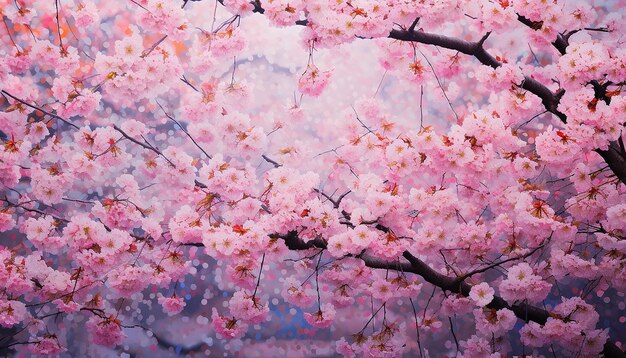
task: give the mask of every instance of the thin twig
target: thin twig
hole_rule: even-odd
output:
[[[157,103],[166,116],[176,124],[177,124],[184,133],[188,136],[195,146],[203,152],[207,157],[207,158],[212,159],[212,156],[207,153],[195,140],[188,132],[174,117],[167,113],[167,112],[159,102],[157,100]]]
[[[80,128],[67,120],[53,113],[31,104],[23,100],[16,97],[9,93],[5,90],[2,90],[1,93],[33,109],[38,110],[49,116],[54,117],[52,118],[58,119],[76,129]]]

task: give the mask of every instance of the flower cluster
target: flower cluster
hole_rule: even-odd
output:
[[[509,302],[513,302],[519,300],[527,300],[530,302],[538,302],[544,299],[548,294],[552,285],[542,279],[542,277],[534,274],[532,267],[526,263],[520,263],[508,269],[507,278],[500,283],[499,290],[502,297]]]

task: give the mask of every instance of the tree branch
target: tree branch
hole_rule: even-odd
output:
[[[263,159],[269,163],[270,163],[276,168],[283,166],[280,164],[274,160],[268,157],[267,155],[263,154],[262,157]]]
[[[164,155],[163,156],[162,152],[153,146],[147,143],[143,143],[133,138],[126,133],[120,128],[116,125],[113,125],[113,128],[120,133],[124,137],[134,143],[148,150],[152,151],[163,158],[173,167],[175,167],[175,166],[171,160]]]
[[[559,52],[562,55],[566,53],[566,50],[569,45],[568,39],[575,32],[571,32],[564,36],[562,34],[558,34],[556,39],[551,43]],[[518,14],[517,18],[519,22],[536,31],[540,30],[543,26],[543,22],[532,21],[525,17]]]
[[[622,151],[620,146],[617,141],[609,142],[609,146],[607,150],[596,149],[595,151],[601,156],[608,165],[611,170],[621,182],[626,184],[626,153]]]
[[[168,118],[174,122],[187,136],[200,151],[209,159],[212,159],[212,156],[207,153],[196,141],[182,125],[171,115],[167,112],[161,104],[157,101],[158,105],[166,116]]]
[[[449,277],[438,272],[429,266],[424,262],[407,251],[405,251],[402,256],[409,262],[391,261],[386,261],[370,255],[366,253],[356,256],[364,262],[367,267],[378,269],[392,270],[413,273],[420,276],[426,281],[443,290],[468,296],[472,286],[465,282],[459,278]],[[551,313],[541,308],[530,305],[522,302],[510,305],[502,298],[494,295],[494,298],[486,307],[497,310],[505,308],[512,310],[517,317],[527,322],[532,321],[543,325],[547,322],[548,318],[552,316]],[[291,231],[286,235],[272,234],[270,237],[283,239],[290,250],[305,250],[313,248],[326,249],[326,243],[320,238],[306,242],[299,238],[296,231]],[[606,341],[603,352],[605,357],[610,358],[622,358],[626,355],[610,340]]]
[[[484,43],[490,35],[489,31],[478,42],[471,42],[452,37],[436,34],[428,33],[421,30],[415,32],[414,28],[419,19],[416,19],[408,29],[392,29],[388,37],[395,40],[416,42],[454,50],[476,58],[483,64],[496,69],[503,64],[484,49]],[[565,92],[562,88],[554,94],[547,86],[526,75],[520,87],[532,93],[540,98],[545,109],[559,118],[563,123],[567,123],[567,116],[558,110],[559,101]],[[626,184],[626,153],[621,156],[619,151],[611,150],[611,148],[616,148],[616,143],[611,141],[608,151],[596,150],[607,163],[609,167],[622,183]],[[561,54],[565,54],[568,44],[568,39],[571,33],[565,36],[559,34],[553,44]],[[536,30],[541,28],[543,23],[534,22],[518,14],[518,21]],[[254,8],[253,12],[263,14],[264,10],[258,1],[252,1]],[[304,20],[295,24],[306,26],[308,22]],[[222,5],[224,0],[218,0]]]
[[[476,58],[483,64],[495,68],[502,66],[502,63],[484,49],[483,45],[490,33],[485,34],[478,42],[471,42],[452,37],[420,31],[410,31],[402,29],[394,29],[389,33],[389,38],[396,39],[402,41],[409,41],[432,45],[457,51]],[[564,122],[566,121],[566,116],[557,109],[561,97],[565,91],[554,93],[544,85],[529,76],[526,75],[520,87],[534,94],[540,98],[546,110],[554,114]]]
[[[1,93],[24,105],[25,105],[35,110],[38,110],[49,116],[60,120],[70,126],[76,129],[79,129],[79,127],[65,119],[51,112],[49,112],[41,108],[31,104],[21,99],[14,96],[5,90],[2,90]]]

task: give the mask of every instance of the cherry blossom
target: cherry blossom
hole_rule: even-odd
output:
[[[488,286],[488,284],[483,282],[483,283],[473,286],[470,292],[469,297],[476,302],[477,306],[485,306],[490,303],[494,296],[494,289]]]
[[[580,2],[531,0],[467,1],[194,0],[70,1],[0,0],[0,282],[0,351],[8,355],[129,356],[324,356],[369,357],[428,356],[473,357],[525,356],[622,357],[625,345],[623,295],[626,288],[626,130],[626,60],[623,1]]]
[[[113,347],[121,342],[125,337],[124,333],[122,333],[121,324],[119,320],[112,316],[110,317],[104,317],[92,316],[86,324],[87,329],[92,336],[94,343],[105,346]]]
[[[61,353],[67,350],[61,346],[59,341],[57,337],[53,335],[45,336],[37,339],[37,343],[32,346],[28,348],[35,354],[40,355],[53,355]]]

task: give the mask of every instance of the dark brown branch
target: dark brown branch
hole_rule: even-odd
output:
[[[436,34],[432,34],[421,31],[416,31],[410,32],[406,30],[393,29],[388,37],[404,41],[412,41],[441,47],[458,51],[477,58],[482,64],[496,68],[502,64],[483,48],[482,44],[486,36],[477,42],[470,42],[454,38]],[[544,85],[532,78],[526,75],[520,87],[534,94],[540,98],[545,109],[558,117],[563,123],[567,123],[567,116],[558,110],[559,101],[565,92],[562,88],[555,93]],[[612,141],[609,145],[609,150],[603,150],[597,149],[596,151],[605,160],[609,167],[621,182],[626,184],[626,153],[621,152],[617,143]],[[599,85],[592,84],[597,93]],[[563,36],[559,35],[562,41],[568,42]]]
[[[27,204],[25,203],[13,203],[5,197],[6,198],[0,200],[6,202],[9,207],[12,207],[19,208],[27,212],[30,212],[38,214],[44,216],[49,216],[56,220],[60,222],[68,223],[69,221],[67,219],[50,214],[38,209],[33,208],[29,208],[23,205]]]
[[[35,110],[38,110],[51,117],[58,119],[76,129],[80,128],[67,120],[51,112],[49,112],[41,108],[31,104],[21,99],[16,97],[9,93],[5,90],[2,90],[1,93],[24,105],[25,105]]]
[[[388,37],[396,40],[416,42],[454,50],[476,58],[483,64],[495,68],[501,67],[502,63],[484,49],[484,43],[491,33],[485,34],[478,42],[471,42],[452,37],[420,31],[415,31],[413,23],[409,29],[393,29]],[[565,91],[561,89],[554,93],[545,85],[526,75],[520,87],[534,94],[540,98],[545,109],[559,118],[563,123],[567,123],[567,116],[558,110],[559,102]],[[621,182],[626,184],[626,158],[618,152],[611,149],[607,151],[596,150],[603,158]],[[553,44],[560,53],[564,54],[568,45],[568,39],[572,33],[565,35],[559,34]],[[524,17],[518,15],[518,21],[536,30],[541,28],[542,23],[531,21]],[[258,2],[251,2],[255,7],[253,11],[261,14],[265,12]],[[297,24],[307,26],[306,20]],[[616,144],[612,142],[609,148],[615,148]]]
[[[470,42],[455,38],[442,35],[429,33],[422,31],[410,31],[403,29],[393,29],[390,33],[388,37],[394,39],[405,41],[409,41],[438,46],[441,47],[458,51],[464,54],[476,57],[480,62],[494,68],[501,66],[501,64],[496,58],[491,55],[477,42]]]
[[[268,157],[267,155],[263,154],[262,157],[263,159],[269,163],[270,163],[276,168],[283,166],[280,164],[274,160]]]
[[[416,26],[420,19],[420,17],[417,17],[412,23],[409,27],[408,30],[409,32],[413,32],[414,31]]]
[[[187,78],[183,75],[181,79],[182,83],[183,82],[194,90],[194,91],[199,92],[200,92]]]
[[[420,31],[409,32],[408,30],[400,29],[395,29],[390,32],[389,38],[405,41],[409,41],[432,45],[457,51],[476,58],[483,64],[495,68],[499,67],[503,64],[485,50],[483,45],[489,34],[484,35],[478,42],[471,42],[452,37]],[[534,94],[540,98],[546,110],[558,116],[564,123],[567,117],[557,109],[559,101],[564,92],[553,93],[549,88],[529,76],[526,75],[520,87]]]
[[[620,136],[617,141],[610,142],[607,150],[597,149],[594,151],[599,154],[605,161],[611,170],[621,182],[626,184],[626,150],[624,149],[622,137]],[[596,100],[601,100],[608,105],[611,103],[611,97],[607,95],[609,86],[614,85],[611,81],[608,81],[601,83],[595,80],[591,80],[588,84],[592,85],[594,90],[594,96]]]
[[[207,188],[207,185],[202,183],[197,180],[195,180],[195,186],[200,187],[198,188],[203,188],[203,189]]]
[[[329,201],[332,203],[335,209],[338,209],[342,200],[349,194],[353,191],[349,190],[339,196],[336,200],[332,199],[332,196],[329,195],[318,189],[314,188],[313,191],[323,196]],[[349,219],[349,215],[345,212],[341,213],[348,219]]]
[[[626,154],[621,148],[617,141],[609,142],[609,146],[607,150],[596,149],[595,151],[601,156],[608,165],[611,170],[622,183],[626,183]]]
[[[407,251],[402,254],[406,261],[387,261],[365,253],[355,256],[363,261],[366,266],[372,268],[414,273],[420,276],[427,282],[443,290],[468,296],[472,286],[464,281],[462,277],[450,277],[435,270],[427,264]],[[544,325],[552,315],[549,311],[521,302],[510,305],[502,298],[496,295],[486,307],[497,310],[507,308],[514,312],[517,317],[527,322],[531,321]],[[299,237],[297,231],[291,231],[286,234],[269,234],[270,238],[283,240],[288,249],[296,251],[314,249],[326,249],[328,244],[320,237],[306,242]],[[621,358],[625,357],[624,353],[610,340],[606,341],[603,352],[606,358]],[[202,244],[197,244],[193,246],[202,246]]]
[[[427,282],[442,289],[443,290],[468,296],[472,286],[464,282],[458,278],[451,277],[441,274],[407,251],[405,251],[402,256],[409,262],[391,261],[386,261],[370,255],[366,253],[358,256],[364,262],[366,266],[371,268],[391,270],[414,273],[420,276]],[[526,321],[533,321],[542,324],[544,324],[550,316],[548,312],[542,309],[522,303],[510,306],[500,296],[495,296],[493,300],[488,306],[490,308],[499,309],[506,308],[510,309],[515,313],[517,317]],[[299,238],[296,231],[292,231],[285,235],[270,235],[270,237],[283,239],[290,250],[305,250],[315,248],[326,249],[326,244],[321,238],[306,242]]]
[[[568,38],[574,33],[579,30],[577,30],[564,35],[558,34],[556,39],[551,43],[562,55],[566,53],[566,50],[569,45]],[[518,21],[530,28],[536,31],[540,30],[543,26],[543,21],[532,21],[525,17],[518,14]]]
[[[269,238],[278,239],[282,239],[285,243],[288,248],[295,251],[304,250],[315,248],[326,249],[327,246],[325,241],[323,239],[319,238],[306,242],[299,238],[297,231],[289,231],[286,235],[276,234],[271,234]]]

